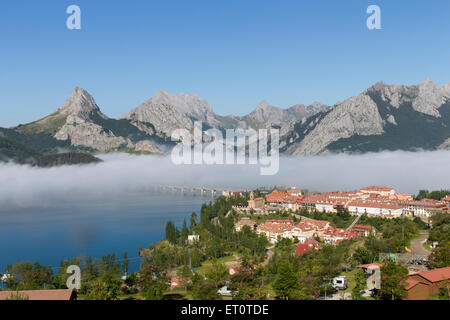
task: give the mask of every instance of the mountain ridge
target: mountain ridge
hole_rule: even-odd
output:
[[[427,77],[416,86],[392,85],[379,81],[359,94],[329,107],[317,101],[308,106],[297,104],[285,109],[274,106],[263,99],[250,114],[242,116],[223,116],[216,114],[208,101],[194,94],[170,94],[162,89],[149,99],[125,113],[117,119],[110,118],[102,112],[92,95],[80,87],[75,87],[67,100],[51,114],[36,121],[1,131],[10,141],[14,140],[32,149],[39,144],[39,152],[53,152],[59,148],[68,148],[101,152],[121,151],[142,153],[161,154],[170,150],[174,143],[170,138],[174,129],[193,129],[193,121],[202,121],[204,130],[215,128],[221,130],[241,128],[246,129],[279,128],[281,153],[292,155],[313,155],[332,152],[360,152],[390,150],[449,149],[450,143],[450,82],[440,87]]]

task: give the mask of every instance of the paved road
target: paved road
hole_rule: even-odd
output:
[[[421,233],[420,237],[412,240],[411,243],[411,247],[412,253],[416,254],[429,255],[431,252],[425,248],[424,247],[422,244],[423,241],[428,238],[428,233]]]

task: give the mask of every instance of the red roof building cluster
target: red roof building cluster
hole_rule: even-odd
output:
[[[301,190],[290,189],[292,190],[284,191],[285,190],[278,191],[276,190],[272,192],[266,196],[266,201],[267,203],[276,204],[301,204],[304,197],[305,196],[298,195],[296,194],[301,194]]]
[[[313,250],[320,250],[321,246],[319,242],[317,240],[310,238],[308,239],[306,239],[304,243],[300,243],[297,245],[296,254],[298,256],[302,255]]]
[[[278,220],[272,219],[274,220],[267,220],[263,223],[258,226],[257,230],[261,232],[280,233],[290,230],[294,227],[294,222],[291,220]]]
[[[243,218],[235,224],[235,230],[237,231],[241,231],[244,226],[249,226],[253,231],[253,229],[256,225],[256,222],[252,220],[247,218]]]
[[[348,240],[352,239],[357,238],[360,236],[359,232],[352,230],[350,230],[346,231],[346,230],[342,228],[328,227],[324,232],[323,238],[325,242],[329,242],[336,243],[340,242],[344,240]]]
[[[450,279],[450,267],[444,267],[408,275],[405,288],[407,292],[407,300],[426,300],[431,295],[435,295],[439,294],[440,289],[447,285],[447,283]]]
[[[364,236],[364,237],[369,235],[373,232],[374,228],[372,226],[368,225],[360,225],[356,224],[350,229],[357,232],[362,236]]]

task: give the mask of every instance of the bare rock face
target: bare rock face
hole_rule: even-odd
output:
[[[108,118],[101,112],[94,99],[87,91],[76,86],[71,95],[61,107],[56,112],[67,116],[72,115],[85,120],[89,119],[92,114],[96,113],[103,118],[106,119]]]
[[[312,155],[327,152],[326,147],[333,142],[343,138],[348,138],[354,135],[379,135],[383,133],[383,121],[378,111],[377,106],[373,100],[368,96],[364,94],[359,95],[351,98],[340,104],[335,106],[325,117],[316,123],[309,124],[315,127],[299,142],[295,143],[287,148],[286,153],[294,155]]]
[[[439,144],[438,149],[446,150],[450,150],[450,137],[440,145]]]
[[[199,120],[207,121],[209,117],[214,115],[212,108],[209,102],[201,98],[194,94],[189,95],[181,93],[182,94],[174,94],[172,95],[163,90],[156,93],[147,103],[148,104],[173,106],[178,112],[186,116]]]
[[[393,124],[393,125],[397,125],[397,123],[394,116],[392,115],[388,115],[388,117],[386,119],[387,122]]]
[[[376,91],[379,92],[383,100],[397,109],[403,103],[410,102],[414,110],[437,118],[441,117],[439,109],[446,101],[450,100],[450,84],[447,84],[442,87],[440,87],[434,83],[431,79],[426,78],[416,86],[392,85],[388,85],[383,82],[379,82],[367,90],[366,92]]]
[[[151,141],[147,140],[143,140],[138,142],[134,145],[134,150],[137,152],[149,153],[156,154],[163,154]]]
[[[383,82],[377,82],[375,85],[368,89],[365,93],[372,91],[377,91],[380,93],[382,100],[388,103],[395,108],[399,108],[400,104],[404,102],[404,94],[406,90],[407,92],[407,87],[400,85],[388,85]]]
[[[116,121],[109,118],[101,112],[94,99],[86,90],[76,87],[73,91],[71,95],[67,100],[56,112],[56,113],[67,117],[65,122],[53,137],[59,140],[70,140],[71,144],[75,146],[82,146],[87,147],[104,152],[115,151],[122,147],[134,148],[134,145],[128,137],[120,136],[115,134],[110,130],[97,123],[98,119],[102,119],[106,121]],[[149,141],[139,145],[139,148],[145,148],[151,152],[161,152]]]
[[[450,97],[450,82],[448,83],[446,83],[443,87],[444,92],[447,97]]]
[[[244,117],[246,127],[250,127],[255,129],[275,127],[282,127],[286,125],[286,123],[293,122],[309,117],[315,114],[328,109],[329,107],[318,102],[314,102],[311,106],[307,106],[300,104],[295,105],[287,109],[284,109],[270,105],[265,101],[261,101],[253,112]]]
[[[412,105],[415,110],[435,117],[440,117],[439,108],[441,106],[450,98],[446,87],[440,87],[433,82],[428,78],[421,82],[417,85],[418,95],[413,101]]]
[[[126,119],[130,120],[137,126],[141,123],[151,123],[158,132],[162,132],[165,136],[170,137],[173,131],[177,129],[193,129],[193,121],[202,121],[213,127],[218,127],[220,124],[215,115],[209,102],[201,98],[194,94],[190,95],[184,94],[170,94],[162,90],[155,94],[152,98],[143,103],[139,106],[121,116],[120,119]]]
[[[111,133],[104,131],[103,127],[87,120],[81,118],[76,115],[69,115],[65,125],[56,133],[54,137],[59,140],[66,140],[70,139],[72,145],[77,146],[86,146],[98,150],[102,152],[106,152],[118,149],[121,146],[128,142],[122,137],[118,137]]]
[[[151,123],[158,132],[161,132],[168,137],[170,137],[173,131],[177,129],[184,128],[189,130],[193,129],[193,121],[188,117],[181,113],[172,106],[167,104],[154,104],[151,99],[149,101],[145,102],[138,107],[121,116],[120,119],[126,119],[131,120],[133,124],[142,130],[144,123]]]

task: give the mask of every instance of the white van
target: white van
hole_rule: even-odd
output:
[[[343,290],[347,289],[348,285],[348,281],[346,277],[344,276],[339,276],[334,278],[333,279],[333,288],[337,289],[338,290]]]
[[[232,292],[230,288],[226,286],[225,286],[221,288],[217,291],[218,294],[222,296],[226,296],[230,297],[232,296]]]

